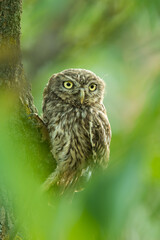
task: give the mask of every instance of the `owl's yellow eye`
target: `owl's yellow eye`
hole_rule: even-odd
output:
[[[70,81],[65,81],[63,84],[65,88],[70,89],[73,87],[73,83]]]
[[[91,91],[95,91],[97,89],[97,85],[95,83],[91,83],[89,86],[89,90]]]

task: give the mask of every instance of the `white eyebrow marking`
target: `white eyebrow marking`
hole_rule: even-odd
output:
[[[60,74],[72,81],[76,80],[71,77],[67,75],[64,74]]]
[[[76,80],[71,77],[66,75],[63,75],[69,79],[69,80],[73,81]]]

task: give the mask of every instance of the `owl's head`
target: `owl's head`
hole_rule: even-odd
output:
[[[104,89],[105,85],[103,80],[97,76],[92,72],[88,70],[82,69],[68,69],[56,74],[55,74],[51,77],[47,86],[45,90],[44,95],[45,97],[45,92],[51,96],[49,97],[55,96],[60,99],[67,103],[69,103],[75,106],[87,105],[91,105],[94,103],[100,103],[103,101]]]

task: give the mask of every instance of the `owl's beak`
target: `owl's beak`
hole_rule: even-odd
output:
[[[81,104],[83,104],[85,95],[84,89],[82,87],[80,90],[80,100]]]

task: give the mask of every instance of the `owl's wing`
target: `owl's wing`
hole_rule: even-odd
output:
[[[106,114],[105,108],[104,107],[100,109],[102,110],[96,111],[93,110],[92,115],[92,121],[90,121],[90,141],[92,146],[93,158],[94,162],[96,163],[96,162],[105,167],[107,165],[109,158],[110,149],[111,133],[111,129],[110,124],[108,118]]]

